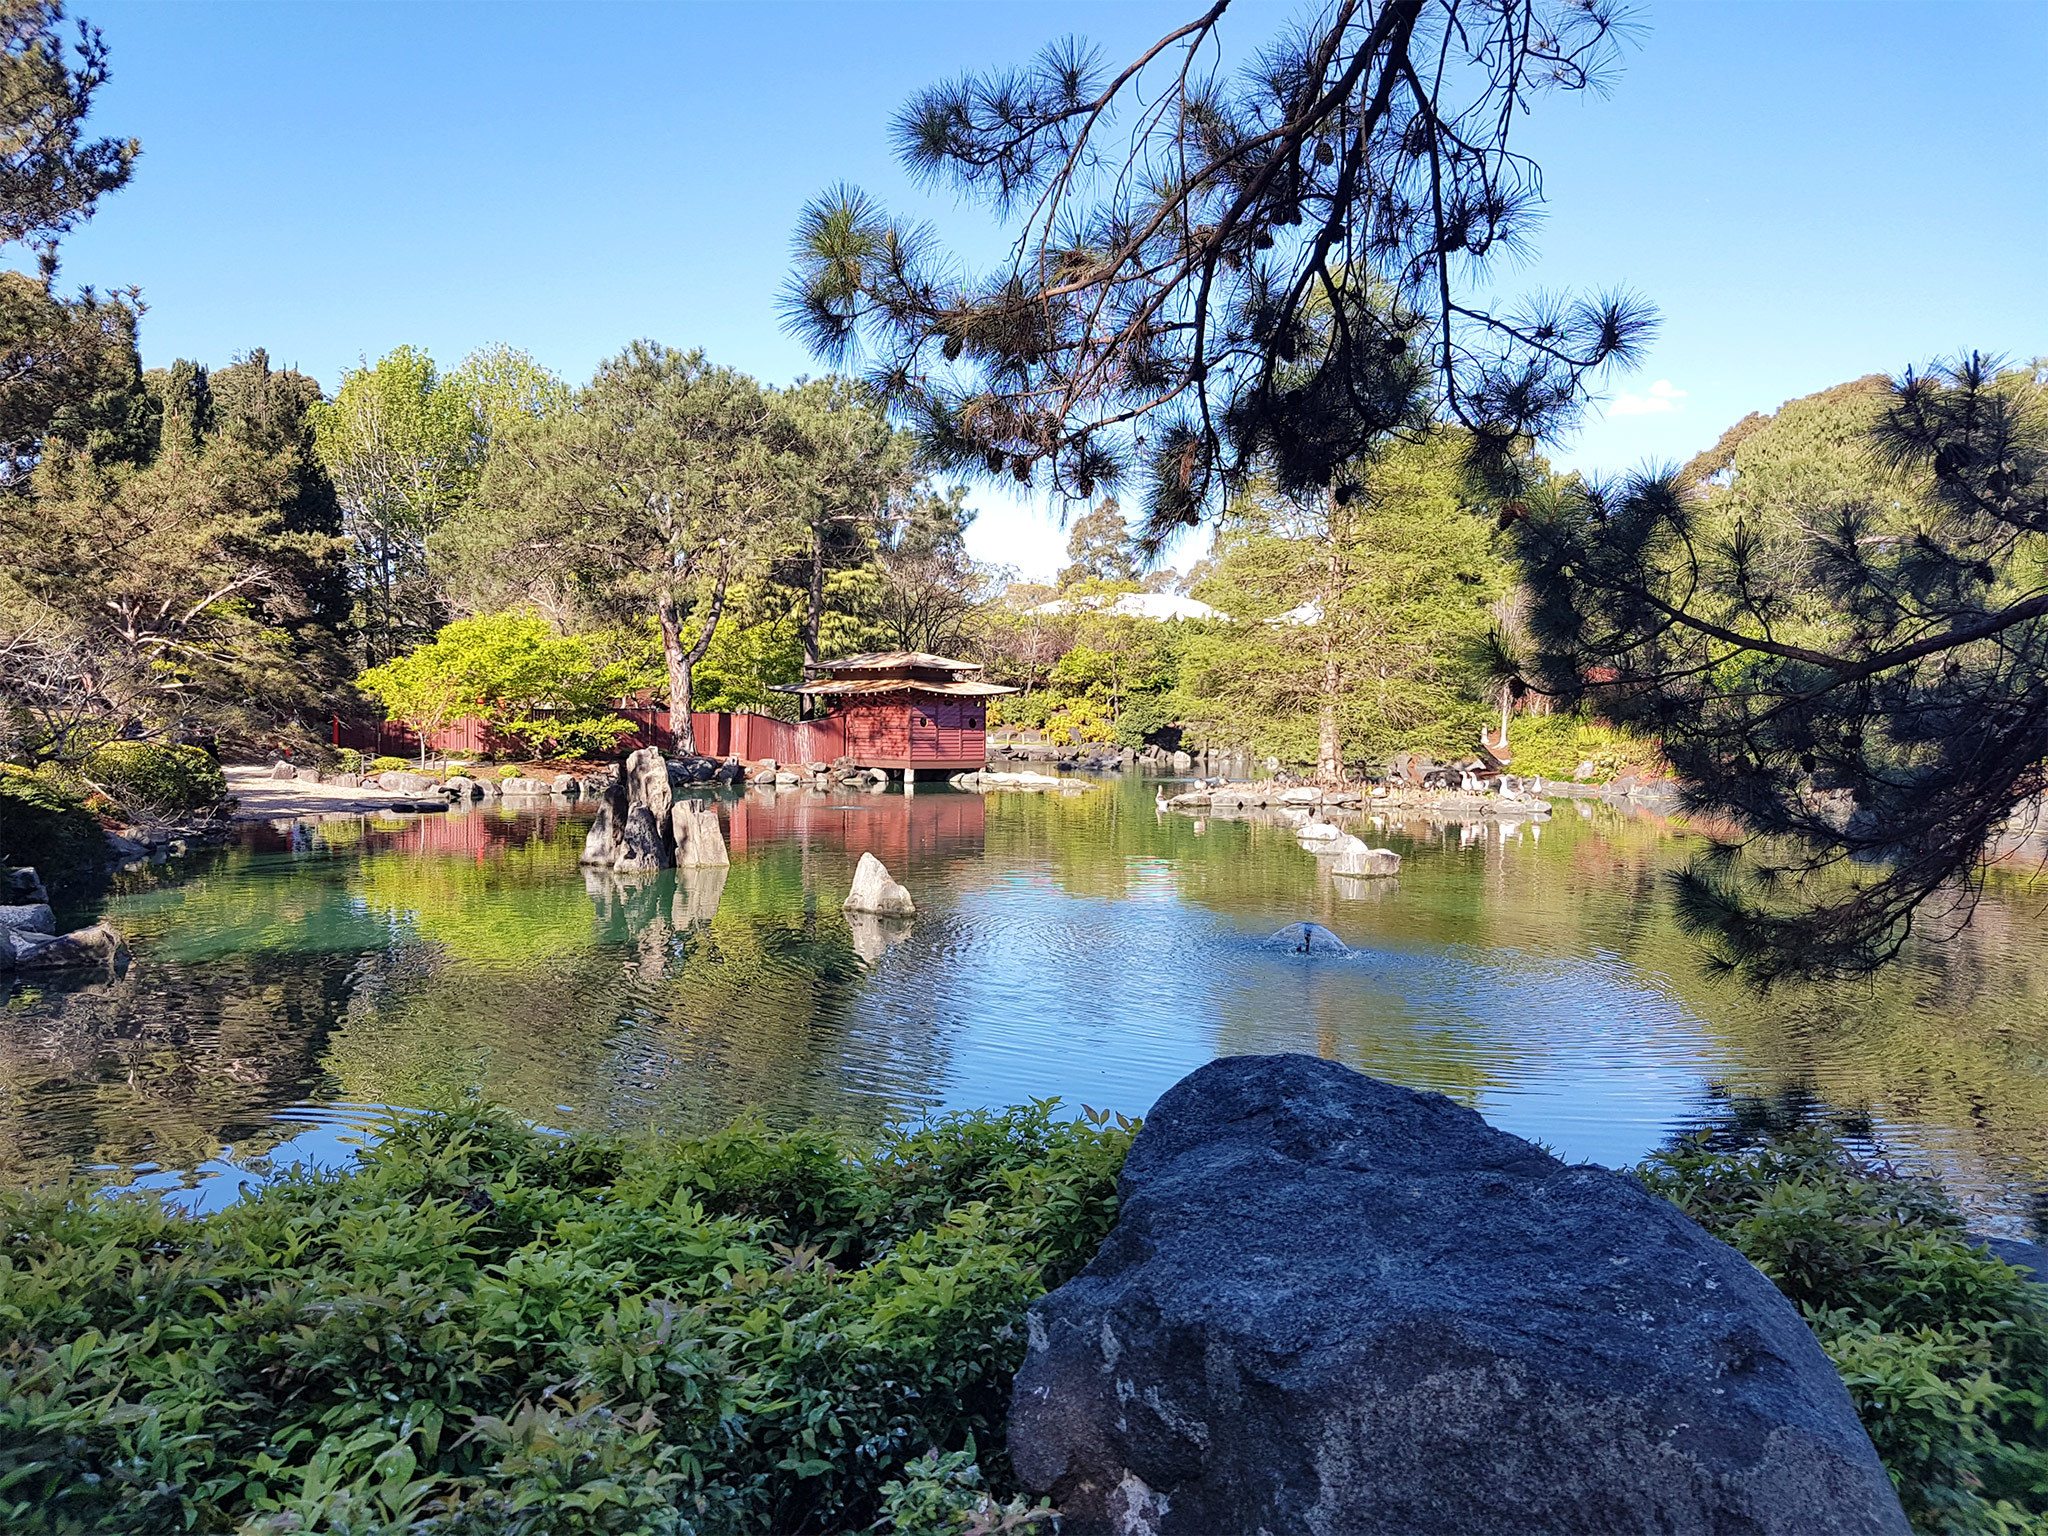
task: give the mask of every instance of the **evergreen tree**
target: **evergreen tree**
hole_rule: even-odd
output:
[[[1209,572],[1192,593],[1231,615],[1232,624],[1190,638],[1181,663],[1181,707],[1186,722],[1219,739],[1247,741],[1292,761],[1315,761],[1319,776],[1335,779],[1350,765],[1377,766],[1396,750],[1467,751],[1485,714],[1467,654],[1490,625],[1489,607],[1504,594],[1509,577],[1462,469],[1463,445],[1447,432],[1422,442],[1393,444],[1346,472],[1342,495],[1292,498],[1256,491],[1239,497],[1219,528]]]
[[[1073,522],[1066,549],[1070,563],[1059,572],[1056,585],[1063,588],[1085,581],[1121,584],[1135,583],[1139,578],[1141,561],[1117,500],[1111,496]]]
[[[916,479],[909,436],[891,428],[883,411],[863,386],[841,377],[802,381],[781,396],[781,406],[798,435],[788,458],[804,522],[802,546],[795,554],[802,594],[799,633],[803,662],[814,663],[821,659],[820,643],[829,573],[859,566],[871,558],[894,503],[912,491]]]
[[[1867,971],[1893,956],[1923,914],[1948,923],[1966,917],[1985,854],[2009,819],[2048,789],[2048,590],[2040,544],[2048,528],[2048,384],[2038,370],[2008,369],[1975,355],[1871,389],[1860,384],[1787,406],[1776,421],[1754,424],[1710,472],[1726,484],[1703,490],[1684,475],[1643,475],[1612,485],[1571,486],[1516,506],[1515,537],[1531,593],[1531,654],[1503,662],[1566,703],[1590,698],[1605,714],[1660,737],[1693,805],[1746,829],[1695,865],[1680,884],[1684,914],[1711,941],[1718,961],[1758,980]]]
[[[16,750],[32,756],[71,756],[110,736],[180,734],[268,736],[328,707],[342,665],[331,626],[340,603],[338,519],[333,492],[312,450],[308,411],[319,388],[301,375],[273,371],[259,351],[215,375],[187,361],[134,380],[122,403],[59,421],[34,472],[33,497],[0,500],[0,562],[10,574],[0,601],[14,636],[37,635],[45,642],[40,669],[25,664],[5,678],[15,715]],[[51,668],[71,668],[54,688]]]
[[[1113,69],[1079,42],[1054,44],[1027,68],[962,77],[914,97],[895,124],[900,158],[921,180],[949,185],[1011,223],[1010,262],[968,277],[925,227],[893,218],[856,190],[843,187],[813,202],[800,220],[785,310],[789,325],[834,364],[864,360],[877,391],[916,425],[932,466],[1016,478],[1081,502],[1137,472],[1151,546],[1220,509],[1231,489],[1267,472],[1286,490],[1333,487],[1338,472],[1394,434],[1422,434],[1431,415],[1460,423],[1478,469],[1509,474],[1525,444],[1571,423],[1591,373],[1634,355],[1650,327],[1646,310],[1629,298],[1488,308],[1489,264],[1526,240],[1541,197],[1537,169],[1510,145],[1510,129],[1541,90],[1591,87],[1617,55],[1619,9],[1607,0],[1505,0],[1476,9],[1460,0],[1339,0],[1270,39],[1243,71],[1226,75],[1208,62],[1224,43],[1224,0]]]

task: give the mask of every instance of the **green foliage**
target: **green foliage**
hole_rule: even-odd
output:
[[[390,771],[403,771],[415,766],[403,758],[390,755],[380,755],[370,760],[363,771],[367,773],[380,773]]]
[[[1194,595],[1232,615],[1231,626],[1205,628],[1188,644],[1179,679],[1185,720],[1200,736],[1238,742],[1297,763],[1317,762],[1322,709],[1332,709],[1342,760],[1374,769],[1400,749],[1455,755],[1471,751],[1490,710],[1467,659],[1471,643],[1493,623],[1491,609],[1508,592],[1508,574],[1465,476],[1456,435],[1442,434],[1425,442],[1398,445],[1358,471],[1362,489],[1350,502],[1293,503],[1267,494],[1237,501]]]
[[[1050,1105],[956,1117],[866,1140],[815,1128],[778,1134],[751,1123],[692,1139],[550,1139],[490,1111],[402,1119],[350,1175],[293,1173],[216,1216],[195,1220],[144,1200],[30,1193],[0,1196],[0,1525],[26,1533],[316,1530],[424,1536],[857,1529],[885,1512],[904,1535],[960,1529],[955,1512],[981,1510],[978,1474],[956,1452],[999,1445],[1028,1303],[1078,1270],[1109,1228],[1128,1131],[1053,1121]],[[1001,1490],[1007,1464],[987,1454],[981,1468]]]
[[[307,414],[320,395],[315,380],[272,368],[260,348],[230,367],[211,371],[186,362],[144,376],[135,365],[132,327],[125,332],[126,370],[112,369],[91,408],[55,418],[28,495],[0,497],[0,633],[10,634],[9,667],[31,727],[22,732],[28,749],[43,757],[76,761],[102,741],[174,728],[220,736],[269,737],[330,702],[341,662],[332,627],[343,616],[339,580],[344,550],[332,488],[313,454]]]
[[[227,797],[227,785],[219,765],[206,750],[193,746],[119,740],[100,747],[83,763],[84,776],[106,787],[124,806],[134,810],[160,814],[188,813],[216,806]]]
[[[0,863],[35,866],[46,874],[80,867],[106,850],[99,823],[77,794],[72,793],[47,774],[35,774],[11,764],[0,764]]]
[[[429,540],[464,505],[476,487],[488,438],[470,392],[481,385],[444,378],[428,353],[402,345],[373,364],[346,371],[332,401],[319,404],[313,412],[318,451],[338,491],[350,540],[349,581],[357,623],[370,661],[386,660],[431,631],[440,607],[429,569]]]
[[[361,675],[356,686],[380,701],[391,714],[425,735],[454,719],[473,715],[532,755],[604,753],[632,728],[610,708],[616,699],[648,680],[638,659],[597,637],[557,634],[544,618],[529,610],[514,610],[461,620],[444,627],[432,641]]]
[[[1677,474],[1641,474],[1610,485],[1566,485],[1529,498],[1513,534],[1528,594],[1527,675],[1566,706],[1590,695],[1604,715],[1656,738],[1696,805],[1735,823],[1748,841],[1711,850],[1680,878],[1680,913],[1707,944],[1712,963],[1757,982],[1871,972],[1896,957],[1923,910],[1952,916],[2011,822],[2037,801],[2048,720],[2048,581],[2040,530],[2048,524],[2048,389],[2034,371],[1975,353],[1888,381],[1863,380],[1786,404],[1773,418],[1741,424],[1703,462],[1705,488]]]
[[[1756,1147],[1729,1149],[1701,1136],[1653,1157],[1636,1170],[1645,1183],[1758,1265],[1800,1309],[1840,1371],[1917,1530],[1937,1536],[2040,1536],[2048,1524],[2048,1291],[1966,1240],[1960,1215],[1936,1187],[1856,1157],[1824,1131],[1808,1128]]]
[[[1577,712],[1557,712],[1547,715],[1514,718],[1510,734],[1513,772],[1523,775],[1538,775],[1550,779],[1607,783],[1629,766],[1648,771],[1666,771],[1654,743]],[[1580,768],[1589,765],[1591,771],[1581,775]]]
[[[1055,1517],[1046,1500],[1032,1506],[1022,1494],[1002,1504],[986,1489],[971,1441],[965,1449],[944,1453],[935,1449],[907,1464],[902,1480],[884,1484],[882,1516],[875,1529],[893,1536],[998,1536],[1040,1528],[1051,1531]]]

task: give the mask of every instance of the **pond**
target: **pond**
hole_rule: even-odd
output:
[[[1950,943],[1920,944],[1878,981],[1757,996],[1708,975],[1674,921],[1661,881],[1693,844],[1673,823],[1566,800],[1549,823],[1524,827],[1404,821],[1371,833],[1405,858],[1396,880],[1335,882],[1274,816],[1203,820],[1155,810],[1153,781],[1108,777],[1078,795],[752,791],[724,800],[732,868],[622,880],[577,869],[584,820],[566,809],[254,824],[232,846],[186,860],[176,878],[126,877],[95,907],[128,934],[135,960],[119,980],[16,983],[0,1025],[0,1178],[16,1184],[83,1172],[104,1183],[191,1187],[202,1206],[227,1200],[270,1162],[338,1162],[383,1113],[480,1094],[552,1128],[708,1127],[749,1109],[778,1124],[819,1117],[866,1126],[940,1110],[1051,1098],[1139,1115],[1176,1078],[1220,1052],[1310,1051],[1453,1098],[1569,1157],[1623,1165],[1685,1127],[1809,1101],[1868,1118],[1878,1141],[1905,1164],[1937,1173],[1994,1229],[2027,1225],[2048,1163],[2048,964],[2037,941],[2040,899],[2017,879],[1987,894],[1971,927]],[[875,851],[920,905],[906,928],[848,918],[838,909],[861,851]],[[1271,934],[1309,920],[1332,929],[1349,952],[1299,954]]]

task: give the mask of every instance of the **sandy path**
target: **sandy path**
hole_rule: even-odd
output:
[[[230,793],[240,802],[233,818],[238,821],[263,820],[313,815],[373,812],[419,798],[368,786],[357,788],[323,784],[302,779],[275,780],[265,766],[224,767]]]

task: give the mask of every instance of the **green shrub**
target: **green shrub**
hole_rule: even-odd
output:
[[[1059,1123],[1044,1106],[959,1117],[865,1141],[816,1128],[778,1134],[751,1123],[691,1139],[550,1139],[488,1112],[403,1119],[348,1175],[293,1173],[218,1215],[193,1220],[141,1199],[0,1195],[0,1528],[27,1533],[341,1531],[395,1535],[858,1531],[885,1514],[901,1536],[945,1530],[1014,1496],[1001,1447],[1010,1382],[1024,1350],[1023,1310],[1085,1263],[1109,1228],[1128,1130]]]
[[[1753,1147],[1729,1149],[1697,1137],[1653,1157],[1636,1170],[1645,1183],[1751,1259],[1797,1305],[1839,1370],[1917,1530],[1927,1533],[2048,1533],[2048,1291],[1966,1240],[1960,1215],[1937,1188],[1856,1156],[1823,1130],[1808,1127]]]
[[[100,824],[81,796],[47,776],[12,765],[0,764],[0,864],[35,866],[46,875],[60,874],[103,858],[107,848]]]
[[[201,747],[119,740],[99,747],[81,766],[84,776],[105,787],[130,811],[163,814],[189,813],[218,805],[227,797],[227,785],[217,761]]]
[[[367,773],[380,773],[388,771],[405,771],[413,769],[417,765],[402,758],[389,755],[381,755],[372,759],[363,771]]]
[[[363,770],[364,756],[359,750],[345,747],[335,749],[335,755],[338,771],[359,775]]]
[[[1511,723],[1509,736],[1513,771],[1522,775],[1537,775],[1552,779],[1605,783],[1629,767],[1660,774],[1670,772],[1656,743],[1628,734],[1608,724],[1578,715],[1561,713],[1544,716],[1517,717]]]

